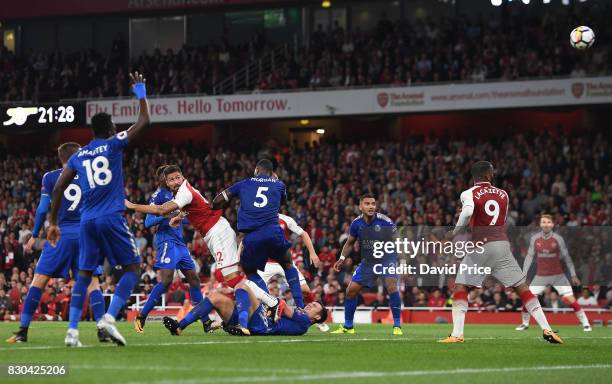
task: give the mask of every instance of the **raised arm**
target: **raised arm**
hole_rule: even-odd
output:
[[[135,71],[134,74],[130,74],[131,86],[132,92],[135,94],[139,101],[139,115],[137,121],[127,130],[128,142],[131,143],[133,139],[137,137],[150,123],[150,119],[148,102],[146,98],[146,85],[145,87],[146,80],[142,75]]]
[[[228,188],[216,196],[215,197],[212,202],[212,209],[221,209],[225,207],[231,200],[233,197],[233,195]]]
[[[309,253],[309,257],[311,262],[315,267],[315,268],[319,268],[320,262],[320,260],[314,248],[311,237],[309,235],[306,231],[302,231],[301,237]]]
[[[50,221],[50,225],[47,238],[51,245],[55,246],[60,237],[60,233],[57,221],[58,214],[64,192],[76,175],[76,171],[71,168],[65,167],[58,179],[55,185],[52,193]]]

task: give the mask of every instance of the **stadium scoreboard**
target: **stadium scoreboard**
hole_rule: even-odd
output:
[[[2,122],[2,128],[9,129],[36,129],[59,128],[85,126],[85,103],[75,102],[77,103],[39,103],[12,105],[6,104],[0,105],[0,115]]]

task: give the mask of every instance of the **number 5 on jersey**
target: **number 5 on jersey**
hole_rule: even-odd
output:
[[[106,185],[110,183],[112,179],[112,173],[109,168],[109,162],[107,158],[103,156],[99,156],[91,160],[87,160],[83,161],[83,165],[86,171],[88,182],[90,188],[95,188],[98,184],[98,186],[102,186]]]
[[[264,207],[268,204],[268,200],[267,196],[262,193],[268,191],[269,187],[259,187],[256,194],[256,198],[253,204],[255,207],[260,208]],[[261,202],[256,200],[261,199]]]

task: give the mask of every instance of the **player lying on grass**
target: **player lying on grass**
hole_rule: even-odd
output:
[[[61,278],[68,279],[72,272],[72,278],[76,279],[78,275],[79,251],[79,235],[81,190],[76,180],[73,181],[62,196],[59,218],[59,227],[64,235],[54,248],[47,240],[35,269],[34,276],[23,305],[19,331],[5,341],[9,343],[16,343],[27,342],[29,325],[40,302],[43,290],[50,278]],[[43,174],[41,196],[36,212],[35,223],[32,235],[25,246],[25,254],[30,253],[37,237],[43,225],[50,207],[50,195],[61,172],[61,168]],[[105,305],[98,278],[93,278],[87,289],[94,318],[96,322],[100,321],[105,311]],[[64,168],[72,155],[81,148],[78,144],[69,142],[61,145],[58,149],[58,156]],[[105,330],[98,329],[98,337],[100,342],[107,342],[111,340]],[[95,275],[99,275],[103,272],[99,267]]]
[[[183,237],[183,221],[173,227],[170,223],[171,218],[147,214],[145,221],[145,228],[157,226],[155,237],[155,244],[157,252],[154,268],[159,272],[160,280],[153,288],[141,311],[134,320],[134,326],[137,333],[143,334],[147,316],[161,297],[165,293],[172,282],[176,268],[181,270],[189,285],[189,291],[191,300],[194,306],[200,303],[203,299],[199,279],[195,271],[196,267]],[[156,176],[159,186],[150,199],[150,204],[161,205],[173,199],[173,193],[167,187],[163,171],[168,165],[162,165],[156,171]],[[205,332],[213,332],[215,324],[209,317],[201,318]]]
[[[588,318],[573,294],[572,286],[564,273],[562,262],[564,263],[573,283],[580,285],[575,269],[563,237],[553,231],[554,223],[551,215],[543,214],[540,219],[540,227],[542,231],[536,234],[531,238],[528,252],[523,265],[523,271],[527,276],[535,258],[535,275],[529,287],[530,291],[536,296],[541,294],[548,285],[552,286],[559,294],[565,304],[573,308],[585,332],[592,331]],[[515,329],[520,331],[528,329],[530,316],[523,305],[522,316],[522,323]]]
[[[206,315],[214,309],[223,320],[224,329],[230,334],[246,336],[255,335],[304,335],[312,324],[325,322],[327,318],[327,309],[319,302],[308,303],[304,308],[288,308],[282,300],[281,305],[282,310],[276,320],[268,316],[266,309],[254,294],[245,282],[241,282],[236,287],[234,300],[218,292],[211,292],[200,306],[200,313],[191,312],[179,322],[169,317],[162,318],[164,325],[172,335],[180,335],[185,328],[202,316]]]

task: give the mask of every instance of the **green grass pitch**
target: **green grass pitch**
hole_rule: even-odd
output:
[[[60,378],[12,379],[1,377],[0,382],[71,383],[131,383],[135,384],[224,383],[383,383],[532,383],[610,383],[612,376],[612,327],[595,327],[592,333],[584,333],[580,327],[558,327],[566,345],[552,345],[543,341],[537,325],[524,332],[515,331],[512,326],[490,325],[466,325],[466,343],[449,345],[435,343],[437,339],[449,333],[451,325],[403,325],[404,336],[392,336],[389,325],[356,325],[356,335],[323,334],[313,326],[305,337],[234,337],[219,331],[214,334],[203,334],[199,323],[192,326],[181,337],[171,337],[160,322],[147,322],[145,335],[136,334],[130,323],[120,322],[120,328],[129,343],[125,348],[97,343],[94,323],[82,323],[80,329],[83,348],[68,349],[62,345],[67,323],[37,323],[31,326],[28,344],[0,344],[0,364],[17,363],[60,363],[69,365],[69,376]],[[0,323],[2,338],[7,338],[19,325],[15,323]]]

